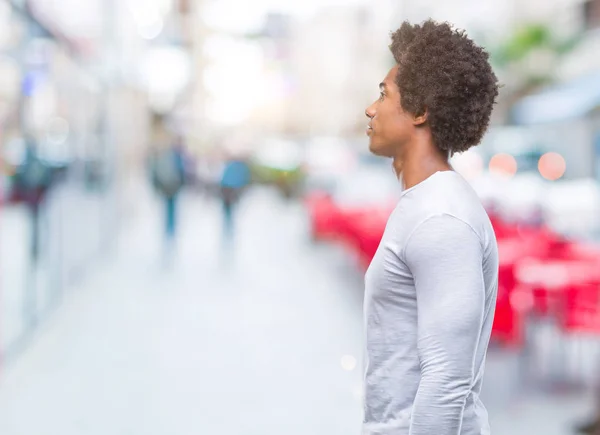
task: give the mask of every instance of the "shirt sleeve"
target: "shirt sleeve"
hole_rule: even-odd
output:
[[[413,276],[416,292],[418,317],[417,334],[417,345],[420,363],[421,379],[413,407],[409,435],[460,435],[466,399],[471,390],[474,377],[474,365],[484,317],[485,293],[483,274],[483,249],[480,239],[470,226],[458,218],[444,214],[432,217],[421,223],[406,242],[404,253],[405,261]]]

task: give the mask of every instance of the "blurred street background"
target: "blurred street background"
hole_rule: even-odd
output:
[[[0,0],[0,435],[212,434],[222,435],[359,435],[361,418],[363,277],[400,191],[389,161],[368,155],[364,109],[378,96],[378,85],[394,62],[387,48],[390,34],[403,20],[420,21],[430,17],[454,23],[487,48],[502,87],[489,132],[480,145],[451,161],[480,195],[492,219],[499,242],[501,261],[499,298],[484,388],[494,435],[567,435],[600,417],[600,7],[600,0],[303,0]]]

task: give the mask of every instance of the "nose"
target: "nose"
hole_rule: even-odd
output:
[[[372,105],[368,107],[365,111],[365,115],[370,119],[372,119],[374,118],[376,113],[375,108],[373,103]]]

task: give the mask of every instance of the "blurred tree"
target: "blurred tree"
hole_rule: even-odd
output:
[[[554,81],[557,68],[563,60],[578,44],[581,39],[581,34],[570,36],[559,36],[549,24],[537,23],[529,23],[517,28],[498,44],[489,48],[492,63],[497,71],[504,86],[501,93],[502,105],[507,111],[517,101],[524,96]]]

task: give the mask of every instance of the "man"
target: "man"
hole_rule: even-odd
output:
[[[235,208],[245,188],[249,185],[251,176],[249,167],[246,162],[242,158],[234,156],[226,161],[220,181],[221,189],[221,198],[223,210],[223,218],[224,232],[225,236],[229,237],[233,236],[234,226],[234,214]]]
[[[183,152],[183,143],[181,138],[177,138],[175,142],[157,151],[152,162],[152,173],[153,183],[155,187],[164,200],[165,209],[165,238],[169,248],[170,250],[176,236],[177,216],[177,199],[178,195],[185,184],[186,178],[185,164]]]
[[[403,24],[392,36],[391,50],[396,62],[380,85],[381,97],[367,109],[369,145],[371,153],[393,159],[393,166],[404,187],[399,202],[390,217],[379,247],[365,276],[366,361],[363,435],[485,435],[490,433],[487,412],[480,399],[484,365],[493,319],[497,291],[498,257],[495,235],[489,219],[475,192],[463,178],[452,170],[449,159],[454,152],[462,152],[479,143],[487,128],[498,91],[497,80],[488,62],[487,53],[450,25],[429,20],[420,25]]]
[[[23,163],[17,170],[14,176],[14,189],[17,191],[28,207],[31,218],[32,237],[31,238],[31,249],[30,253],[33,264],[39,260],[40,226],[42,217],[44,201],[54,181],[55,175],[49,165],[41,159],[37,150],[35,140],[30,137],[27,140],[27,146],[25,150],[25,159]]]

